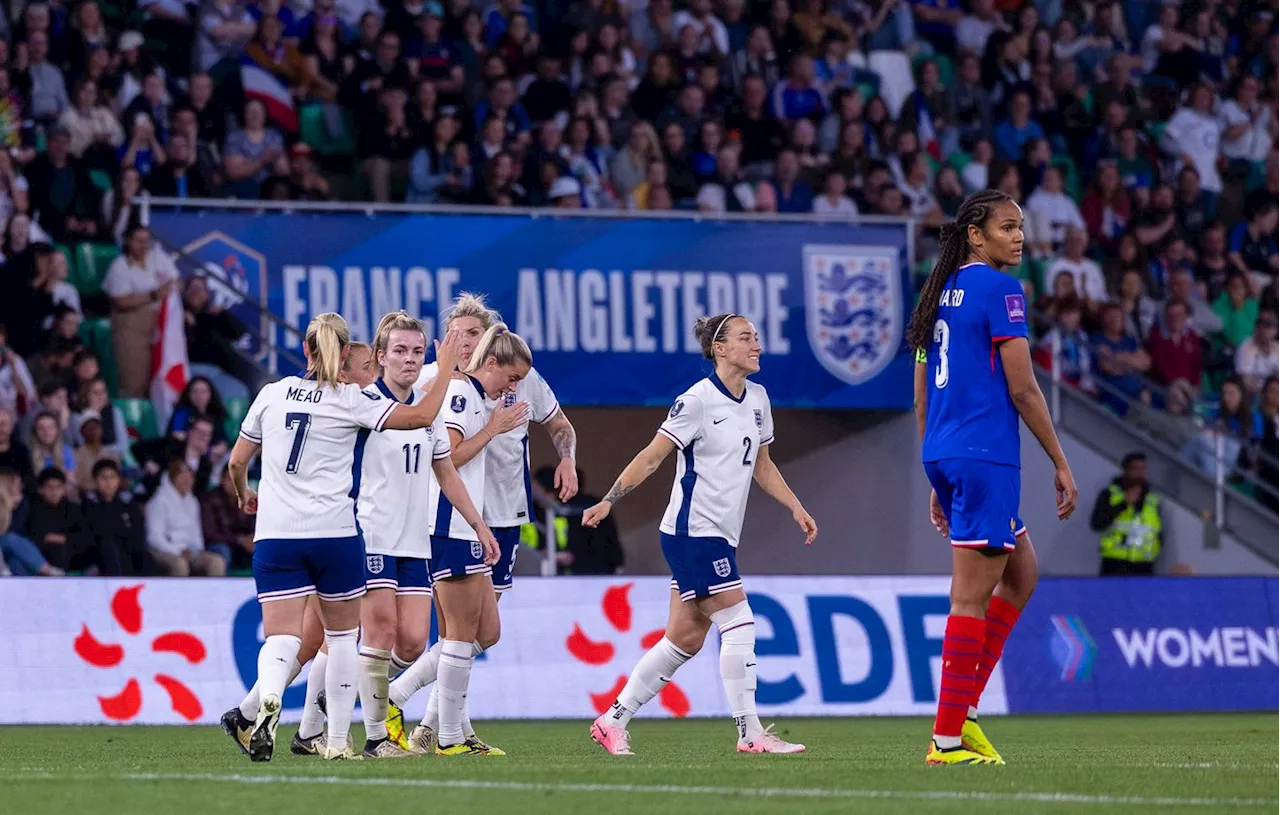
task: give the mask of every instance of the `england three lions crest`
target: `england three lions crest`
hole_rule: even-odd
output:
[[[805,314],[807,335],[813,353],[823,367],[846,384],[855,385],[868,381],[880,373],[898,353],[902,338],[902,296],[899,251],[895,246],[807,245],[804,249]]]

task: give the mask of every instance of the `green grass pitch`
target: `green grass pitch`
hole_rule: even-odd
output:
[[[247,761],[218,727],[0,727],[0,813],[97,815],[243,813],[317,815],[382,812],[622,815],[626,813],[750,814],[755,813],[1082,813],[1277,812],[1277,720],[1274,714],[1243,715],[1015,717],[987,719],[986,730],[1009,763],[1002,767],[927,767],[922,763],[930,723],[922,719],[860,718],[783,720],[777,732],[808,745],[808,753],[796,756],[738,755],[731,723],[718,720],[633,722],[633,757],[609,757],[588,739],[586,722],[482,722],[478,733],[510,754],[502,758],[425,758],[372,762],[329,762],[289,754],[290,727],[280,728],[275,760],[258,765]]]

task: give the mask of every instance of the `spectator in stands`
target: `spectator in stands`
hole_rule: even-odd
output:
[[[119,381],[119,396],[126,398],[146,398],[150,383],[150,349],[156,326],[159,303],[172,291],[178,277],[177,271],[168,255],[152,245],[151,235],[147,227],[135,223],[126,233],[124,252],[112,262],[102,285],[111,300],[111,334]]]
[[[228,447],[226,440],[215,440],[215,432],[222,433],[210,416],[201,415],[193,418],[189,423],[185,437],[175,443],[171,440],[167,446],[169,459],[181,458],[195,476],[191,490],[197,496],[201,495],[213,485],[213,473],[215,464],[227,455]]]
[[[19,86],[25,89],[26,97],[29,101],[26,111],[38,124],[47,126],[53,123],[70,104],[63,74],[60,68],[49,60],[49,36],[46,31],[30,33],[27,42],[27,67],[19,79]]]
[[[596,528],[584,528],[581,524],[581,511],[590,506],[591,494],[582,492],[585,475],[579,468],[578,473],[579,493],[568,503],[569,513],[556,517],[555,524],[557,573],[577,575],[609,575],[617,573],[624,563],[624,553],[616,525],[611,518],[607,518]],[[542,508],[555,504],[554,468],[544,466],[535,475],[533,488],[534,500]],[[530,528],[540,549],[545,547],[545,527],[540,523]]]
[[[800,178],[800,168],[799,159],[795,151],[785,147],[777,156],[774,187],[778,204],[778,211],[784,213],[806,213],[812,210],[814,193],[808,182]]]
[[[1259,99],[1260,80],[1248,73],[1240,75],[1235,82],[1229,98],[1219,107],[1218,120],[1222,133],[1221,154],[1233,165],[1235,170],[1246,169],[1249,164],[1263,161],[1272,152],[1275,114],[1271,107]]]
[[[228,180],[230,193],[239,198],[254,199],[258,197],[263,184],[272,173],[287,174],[287,158],[285,154],[283,137],[279,131],[268,126],[265,104],[256,99],[249,99],[244,106],[244,128],[228,134],[223,151],[223,169]],[[365,110],[365,116],[372,115],[372,111]]]
[[[738,165],[738,148],[731,146],[725,146],[719,150],[715,175],[701,187],[697,197],[697,204],[699,211],[720,213],[727,212],[752,212],[755,206],[753,186],[745,180]]]
[[[211,0],[202,5],[198,21],[199,30],[196,36],[196,46],[200,71],[211,71],[219,62],[234,60],[250,41],[255,31],[254,21],[245,5],[231,0]],[[190,43],[190,23],[184,19],[181,24]]]
[[[1043,285],[1046,290],[1050,289],[1054,280],[1064,271],[1072,276],[1075,290],[1084,302],[1085,309],[1094,314],[1108,299],[1105,279],[1098,263],[1085,255],[1088,245],[1088,236],[1081,227],[1072,225],[1066,228],[1062,255],[1051,262],[1045,269]]]
[[[0,413],[4,413],[12,425],[26,409],[35,403],[37,399],[36,389],[30,372],[25,362],[7,343],[7,329],[0,324]]]
[[[1193,272],[1187,266],[1180,266],[1174,270],[1169,280],[1169,295],[1171,299],[1179,299],[1188,304],[1190,309],[1189,324],[1201,338],[1208,338],[1222,330],[1222,322],[1210,304],[1201,294],[1199,287],[1195,283]]]
[[[39,389],[39,402],[31,407],[22,429],[24,435],[30,436],[34,433],[36,420],[42,412],[51,415],[54,419],[62,439],[65,443],[74,445],[76,439],[72,422],[73,417],[67,388],[62,371],[51,371],[46,375],[41,377],[42,383]]]
[[[1280,372],[1280,357],[1277,350],[1277,318],[1275,312],[1265,312],[1258,316],[1253,333],[1238,346],[1235,357],[1235,371],[1241,378],[1247,390],[1251,396],[1259,393],[1268,379]]]
[[[1037,343],[1034,356],[1038,364],[1046,368],[1057,367],[1064,382],[1088,393],[1097,392],[1092,380],[1093,366],[1093,356],[1088,337],[1081,326],[1082,316],[1081,302],[1073,297],[1060,303],[1057,312],[1057,317],[1052,327]],[[1054,354],[1055,346],[1057,350],[1056,359]]]
[[[1148,353],[1142,349],[1135,337],[1126,333],[1124,312],[1118,304],[1109,303],[1102,306],[1100,318],[1101,331],[1092,338],[1097,379],[1107,387],[1100,388],[1100,399],[1122,417],[1127,413],[1128,405],[1124,398],[1117,398],[1115,391],[1131,400],[1142,399],[1147,390],[1143,376],[1151,368],[1151,359]]]
[[[809,56],[799,55],[791,59],[786,81],[777,83],[772,90],[772,110],[775,117],[783,122],[807,119],[818,121],[829,112],[827,99],[816,79],[813,61]]]
[[[1242,273],[1234,272],[1227,277],[1225,288],[1213,304],[1213,310],[1222,323],[1222,336],[1227,346],[1233,349],[1243,344],[1253,332],[1259,316],[1259,302],[1257,298],[1249,296],[1249,283]]]
[[[40,550],[25,534],[31,502],[23,495],[23,480],[15,471],[0,467],[0,567],[0,576],[64,576],[65,571],[49,563]]]
[[[28,445],[31,451],[32,472],[39,473],[51,468],[61,471],[74,492],[76,485],[76,470],[73,446],[64,440],[59,428],[58,420],[54,414],[42,409],[34,415]]]
[[[1189,105],[1179,108],[1167,124],[1161,140],[1161,148],[1168,154],[1178,160],[1180,166],[1191,166],[1198,171],[1202,188],[1216,197],[1223,190],[1222,181],[1216,168],[1221,132],[1219,123],[1213,115],[1214,93],[1208,85],[1196,83],[1186,94]]]
[[[1032,100],[1030,93],[1024,89],[1014,90],[1009,107],[1008,117],[996,126],[994,132],[994,143],[998,157],[1012,162],[1017,161],[1022,157],[1024,145],[1035,139],[1041,139],[1045,136],[1040,124],[1031,118]]]
[[[834,218],[854,218],[858,213],[856,207],[851,199],[844,194],[846,189],[846,180],[844,174],[837,168],[827,171],[823,186],[823,193],[814,199],[813,213]]]
[[[99,234],[98,211],[99,194],[90,180],[84,163],[70,154],[70,133],[65,127],[55,126],[50,133],[46,152],[36,157],[28,166],[25,174],[30,187],[31,209],[37,213],[40,227],[58,241],[93,239]]]
[[[122,475],[118,462],[104,458],[94,465],[91,476],[94,489],[85,496],[82,506],[83,532],[88,549],[96,560],[101,574],[105,576],[139,576],[154,573],[147,547],[146,520],[143,507],[122,487]]]
[[[1125,456],[1122,462],[1122,473],[1098,494],[1090,519],[1090,527],[1100,534],[1101,576],[1153,575],[1163,543],[1163,521],[1158,497],[1151,490],[1146,475],[1146,455],[1136,451]]]
[[[1130,268],[1123,272],[1120,282],[1118,303],[1124,315],[1126,334],[1144,343],[1158,319],[1158,303],[1146,295],[1146,279],[1142,269]]]
[[[225,576],[230,554],[225,544],[215,544],[207,549],[202,534],[199,503],[193,492],[195,473],[180,457],[170,463],[155,494],[146,505],[146,532],[148,549],[162,575],[184,577],[190,575]]]
[[[102,444],[122,461],[127,454],[130,442],[127,428],[121,410],[111,402],[105,380],[99,375],[81,382],[76,401],[76,409],[82,413],[96,414],[100,418],[103,432]],[[84,439],[77,439],[77,443],[82,443]]]
[[[1075,286],[1075,278],[1070,271],[1065,270],[1059,272],[1052,281],[1052,286],[1039,299],[1036,304],[1038,311],[1050,322],[1057,320],[1062,309],[1067,303],[1077,303],[1081,297]]]
[[[70,271],[67,255],[60,251],[55,251],[50,257],[49,261],[50,265],[45,287],[54,305],[53,322],[57,322],[59,309],[64,307],[71,310],[79,320],[83,318],[83,310],[79,290],[68,281]]]
[[[1172,299],[1165,304],[1163,323],[1153,327],[1147,340],[1146,349],[1153,360],[1152,375],[1158,383],[1169,386],[1179,381],[1187,383],[1194,388],[1199,388],[1202,376],[1202,358],[1200,338],[1189,322],[1190,308],[1184,300]]]
[[[88,409],[77,414],[75,421],[76,434],[81,443],[74,450],[76,483],[87,487],[93,484],[93,473],[97,463],[104,460],[114,462],[118,467],[122,465],[123,458],[118,451],[106,446],[104,439],[104,423],[100,414],[96,411]]]
[[[21,484],[33,483],[34,471],[32,467],[32,458],[30,450],[14,433],[15,424],[6,411],[0,411],[0,473],[11,472],[18,476],[21,490]]]
[[[1216,302],[1225,291],[1230,273],[1237,272],[1227,259],[1227,240],[1226,229],[1222,222],[1216,220],[1207,224],[1200,237],[1197,254],[1197,263],[1195,273],[1196,280],[1206,288],[1208,299]],[[1243,278],[1247,292],[1251,287],[1249,281]]]
[[[1259,413],[1262,417],[1263,430],[1257,446],[1268,455],[1256,457],[1256,474],[1261,483],[1269,487],[1269,491],[1260,489],[1257,496],[1259,501],[1273,512],[1277,510],[1277,493],[1280,486],[1280,473],[1277,469],[1275,455],[1277,449],[1277,424],[1280,407],[1280,389],[1276,375],[1272,376],[1264,384],[1259,402]]]
[[[79,506],[68,499],[68,493],[71,488],[67,475],[59,468],[46,468],[36,476],[37,491],[31,505],[27,523],[27,536],[34,542],[51,565],[62,570],[83,570],[87,564],[85,546],[82,536],[82,520]]]
[[[147,176],[145,185],[147,191],[156,196],[183,198],[208,197],[211,193],[211,187],[204,171],[196,162],[195,152],[186,133],[174,132],[170,136],[165,152],[165,160]]]
[[[166,435],[178,440],[185,440],[188,428],[197,417],[206,417],[217,425],[212,438],[225,443],[226,439],[220,427],[226,420],[228,415],[222,399],[210,380],[200,375],[195,375],[190,378],[170,417]]]
[[[402,199],[408,183],[409,161],[415,146],[415,136],[409,125],[406,109],[407,97],[404,87],[386,85],[379,91],[377,112],[360,128],[358,155],[363,163],[363,171],[367,178],[374,201],[383,203]]]
[[[203,537],[208,546],[224,545],[231,555],[230,567],[237,569],[250,568],[254,549],[255,518],[240,511],[229,470],[224,468],[217,488],[205,492],[200,498]]]
[[[214,392],[228,399],[243,399],[249,396],[248,390],[243,383],[229,373],[236,358],[235,344],[248,332],[243,323],[223,307],[211,294],[208,279],[198,276],[188,280],[184,294],[184,314],[190,371],[193,377],[203,377],[213,384]]]
[[[305,98],[310,91],[311,76],[306,57],[298,49],[293,42],[284,39],[284,25],[277,15],[268,15],[258,20],[256,36],[244,49],[245,56],[274,76],[286,86],[293,98]]]
[[[1255,281],[1261,278],[1269,278],[1274,281],[1277,273],[1277,251],[1278,241],[1277,230],[1278,216],[1277,203],[1272,196],[1251,198],[1247,211],[1251,214],[1248,221],[1236,225],[1230,234],[1228,258],[1237,269],[1251,276]]]
[[[101,201],[101,214],[111,238],[117,245],[123,247],[125,235],[130,226],[138,221],[134,203],[134,199],[143,192],[142,172],[132,164],[122,167],[114,187],[103,194]]]
[[[74,104],[63,111],[59,119],[59,124],[70,132],[69,151],[73,157],[84,159],[88,167],[109,172],[116,165],[116,150],[123,144],[125,135],[119,120],[108,106],[99,104],[97,86],[93,82],[82,80],[75,85]]]

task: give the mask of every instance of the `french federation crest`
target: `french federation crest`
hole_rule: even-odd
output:
[[[200,266],[194,270],[186,259],[174,258],[185,273],[194,273],[205,278],[211,298],[210,305],[226,310],[246,325],[258,325],[258,334],[248,333],[237,340],[239,346],[259,361],[267,360],[275,352],[261,338],[276,336],[277,329],[251,300],[255,299],[265,305],[268,299],[268,267],[265,255],[219,231],[212,231],[184,246],[181,253]],[[269,365],[274,369],[276,362],[270,358]]]
[[[721,578],[728,577],[731,573],[731,566],[728,558],[720,558],[713,561],[713,566],[716,576]]]
[[[382,555],[366,555],[366,567],[368,572],[375,575],[381,573],[384,568],[384,559]]]
[[[856,385],[868,381],[880,373],[896,355],[901,345],[903,328],[901,277],[899,249],[887,246],[805,245],[804,250],[805,315],[807,335],[813,354],[825,369],[847,384]]]
[[[483,545],[477,541],[473,541],[471,544],[471,553],[473,558],[482,560],[484,553]]]

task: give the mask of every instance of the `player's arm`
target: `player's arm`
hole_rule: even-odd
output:
[[[485,562],[491,565],[496,562],[499,552],[499,548],[495,538],[472,501],[464,483],[458,473],[449,455],[433,459],[432,468],[442,493],[459,512],[466,521],[477,533],[479,539],[486,551]]]
[[[642,484],[662,463],[672,451],[676,449],[676,443],[660,431],[649,444],[635,456],[622,472],[601,502],[590,508],[584,513],[582,522],[583,526],[594,528],[608,515],[613,504]]]
[[[928,368],[926,352],[922,349],[918,349],[916,353],[913,380],[913,405],[919,437],[923,439],[926,427],[927,403],[927,374]]]
[[[553,415],[543,425],[550,437],[559,458],[559,463],[555,471],[554,484],[560,502],[567,502],[578,492],[578,483],[576,465],[576,430],[561,409],[557,407]]]
[[[440,373],[421,394],[421,398],[412,405],[398,405],[390,413],[382,424],[381,429],[412,430],[430,426],[439,414],[444,402],[451,379],[447,372],[455,369],[459,356],[460,331],[448,331],[443,342],[435,340],[435,346]]]
[[[818,531],[815,523],[784,479],[777,466],[771,459],[770,446],[764,444],[758,452],[753,473],[754,480],[770,496],[791,511],[793,518],[806,534],[805,545],[810,545],[816,537]]]
[[[257,503],[257,497],[253,490],[248,486],[247,476],[249,467],[253,459],[259,452],[261,445],[241,435],[237,439],[232,451],[227,465],[239,503],[240,508],[248,514],[252,515],[256,513]]]
[[[1048,407],[1033,371],[1029,342],[1025,337],[1013,337],[1000,343],[999,350],[1010,396],[1020,416],[1034,435],[1055,466],[1055,482],[1058,493],[1058,516],[1064,521],[1074,511],[1078,497],[1076,484],[1054,428]]]
[[[493,435],[486,426],[470,438],[464,439],[461,431],[457,426],[451,425],[448,428],[452,454],[450,456],[454,469],[459,468],[474,459],[492,439]]]

